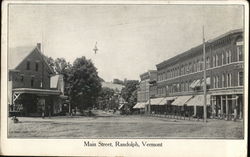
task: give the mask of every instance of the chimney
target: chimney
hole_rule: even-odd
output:
[[[42,51],[41,50],[41,43],[37,43],[37,46],[38,50]]]

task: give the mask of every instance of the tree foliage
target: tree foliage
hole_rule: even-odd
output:
[[[127,101],[131,106],[135,104],[133,103],[136,103],[137,95],[137,86],[139,83],[139,81],[137,80],[127,80],[125,83],[125,88],[122,89],[121,94],[125,101]]]
[[[80,57],[82,58],[78,58],[74,61],[73,65],[69,74],[69,78],[68,78],[70,86],[69,89],[69,95],[73,104],[81,109],[87,109],[88,107],[92,107],[97,101],[97,99],[101,90],[101,81],[98,75],[97,70],[91,60],[86,59],[85,57]]]

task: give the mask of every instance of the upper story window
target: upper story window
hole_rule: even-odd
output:
[[[213,67],[215,67],[216,66],[215,57],[214,55],[213,57]]]
[[[239,86],[243,86],[243,72],[239,72],[238,75],[238,84]]]
[[[216,77],[213,77],[213,88],[216,88]]]
[[[30,61],[27,61],[26,65],[26,69],[29,70],[30,70]]]
[[[232,77],[231,73],[228,73],[227,76],[227,87],[231,87],[231,77]]]
[[[207,69],[210,68],[210,58],[208,56],[206,59],[206,67]]]
[[[225,85],[225,76],[226,75],[222,74],[222,89]]]
[[[21,77],[20,81],[23,82],[24,80],[24,75],[21,75]]]
[[[39,63],[37,61],[35,64],[35,70],[38,71],[39,69]]]
[[[237,60],[239,61],[243,61],[243,57],[242,46],[237,46]]]
[[[226,64],[232,63],[231,62],[231,50],[227,51],[226,52]]]
[[[219,64],[219,58],[217,53],[215,57],[216,57],[216,65],[214,66],[218,66]]]
[[[31,87],[35,86],[34,85],[34,77],[31,77]]]
[[[225,56],[224,57],[224,52],[222,52],[221,64],[223,65],[224,64],[224,60]]]
[[[216,88],[220,87],[219,86],[219,78],[220,77],[216,76]]]

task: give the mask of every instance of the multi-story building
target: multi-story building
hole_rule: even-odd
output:
[[[22,47],[11,49],[8,55],[8,70],[9,68],[8,77],[8,101],[10,113],[19,113],[26,116],[41,116],[43,112],[46,115],[52,115],[60,112],[62,108],[63,102],[61,98],[65,98],[64,93],[64,86],[63,79],[62,75],[56,75],[53,70],[47,62],[44,56],[41,52],[41,44],[37,44],[37,47]]]
[[[157,86],[153,84],[151,86],[151,82],[157,80],[157,71],[155,70],[149,70],[149,71],[142,74],[140,76],[141,81],[140,82],[137,91],[137,104],[133,107],[136,108],[145,108],[146,103],[149,99],[149,97],[156,97],[157,93]],[[147,107],[146,110],[148,110]]]
[[[207,94],[207,104],[209,107],[211,115],[219,117],[225,117],[229,118],[232,114],[235,118],[242,118],[243,110],[243,99],[244,71],[243,30],[239,29],[228,32],[205,43],[205,55]],[[173,100],[172,105],[182,106],[185,105],[194,107],[193,110],[194,116],[196,113],[196,107],[198,106],[202,107],[204,100],[203,91],[204,79],[203,43],[193,48],[174,57],[164,61],[156,65],[158,77],[157,78],[157,97],[165,98],[165,100]]]

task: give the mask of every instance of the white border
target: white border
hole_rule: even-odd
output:
[[[249,58],[248,54],[249,32],[248,28],[249,24],[249,7],[247,2],[238,0],[236,1],[165,1],[96,1],[98,0],[90,1],[61,1],[4,1],[2,4],[2,17],[1,56],[1,123],[1,141],[0,154],[9,155],[46,155],[69,156],[80,156],[78,155],[91,156],[163,156],[216,156],[220,157],[225,156],[229,157],[242,156],[247,156],[247,133],[248,97],[248,62]],[[43,3],[58,4],[205,4],[203,5],[212,4],[240,4],[245,6],[245,28],[244,32],[245,40],[245,65],[244,77],[245,75],[244,83],[245,85],[244,90],[245,94],[244,123],[244,140],[215,140],[211,139],[207,140],[203,139],[196,140],[192,139],[147,139],[148,142],[152,141],[156,142],[157,141],[163,143],[163,147],[156,148],[152,147],[146,148],[132,148],[128,147],[124,148],[109,148],[101,148],[97,147],[91,148],[87,147],[83,147],[83,141],[88,139],[7,139],[7,106],[5,105],[7,101],[7,84],[6,86],[7,78],[7,42],[6,38],[7,34],[7,5],[15,3],[17,4],[25,3],[29,4],[32,3],[45,4]],[[119,139],[119,141],[143,141],[143,139]],[[102,139],[103,142],[107,141],[116,141],[116,139]],[[90,141],[100,141],[97,139],[90,139]]]

